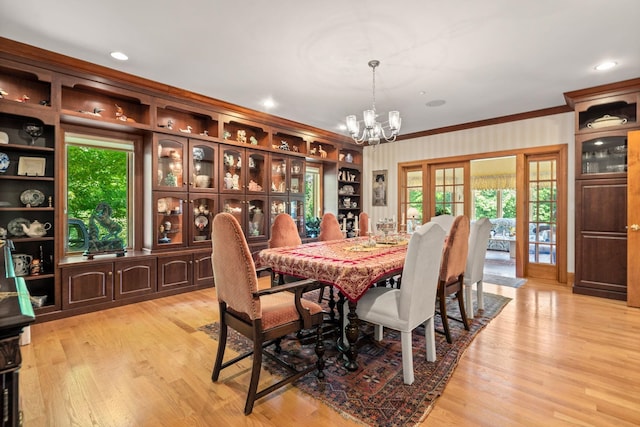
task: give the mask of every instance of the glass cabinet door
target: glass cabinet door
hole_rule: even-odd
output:
[[[296,158],[290,158],[290,176],[289,191],[290,195],[295,196],[300,196],[304,195],[305,183],[304,179],[305,177],[305,160]]]
[[[247,201],[248,207],[247,229],[246,230],[247,240],[263,239],[267,237],[268,223],[265,214],[266,202],[265,198],[252,198]]]
[[[247,174],[246,178],[247,186],[246,188],[247,192],[256,193],[266,193],[267,189],[267,159],[266,154],[259,152],[247,151],[247,166],[246,170]]]
[[[244,166],[244,151],[245,150],[233,147],[222,147],[221,151],[220,172],[221,170],[220,187],[220,192],[244,192],[245,185],[242,173],[242,169]]]
[[[289,202],[289,213],[292,218],[296,224],[300,237],[306,237],[305,217],[304,204],[304,198],[291,198]]]
[[[274,221],[276,216],[281,213],[287,213],[287,198],[280,196],[272,196],[269,198],[270,212],[269,210],[270,225],[272,225]]]
[[[211,243],[212,220],[217,208],[217,197],[210,196],[202,197],[192,199],[190,203],[192,216],[192,220],[190,226],[191,230],[190,239],[191,245],[210,245]]]
[[[155,188],[165,190],[182,190],[186,189],[184,164],[183,160],[188,140],[179,138],[159,138],[156,144],[157,155],[156,162],[157,175]]]
[[[158,248],[180,246],[184,246],[187,232],[184,227],[184,195],[168,193],[160,193],[156,195],[156,201],[157,211],[155,217],[155,223],[156,243]]]
[[[581,155],[581,174],[586,175],[608,173],[626,173],[627,169],[627,138],[626,134],[622,135],[609,134],[598,137],[591,136],[580,143]]]
[[[217,158],[217,148],[212,144],[195,141],[190,141],[191,150],[190,165],[190,191],[203,191],[208,192],[217,191],[216,178],[217,172],[216,168]]]
[[[244,203],[244,199],[231,195],[221,195],[220,200],[221,212],[224,212],[232,214],[244,229],[244,223],[243,218],[244,210],[243,208],[246,203]]]
[[[287,157],[271,154],[271,181],[270,190],[271,194],[283,194],[288,191],[287,186],[288,168]]]

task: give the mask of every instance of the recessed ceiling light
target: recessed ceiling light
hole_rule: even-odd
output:
[[[271,100],[270,98],[265,100],[264,99],[263,103],[262,103],[264,107],[268,109],[271,108],[275,107],[275,103],[272,98]]]
[[[429,107],[438,107],[443,105],[447,102],[445,100],[439,99],[437,100],[433,100],[426,103],[425,105]]]
[[[128,60],[128,56],[122,52],[116,51],[110,53],[111,57],[114,57],[112,58],[122,61],[124,61]]]
[[[617,66],[617,62],[613,61],[607,61],[603,62],[594,67],[596,69],[594,70],[601,71],[608,70]]]

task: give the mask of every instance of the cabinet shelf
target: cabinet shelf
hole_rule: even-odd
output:
[[[14,243],[18,243],[37,242],[54,241],[54,236],[34,237],[17,237],[13,236],[15,237],[9,237]]]
[[[54,208],[52,207],[29,207],[24,206],[20,207],[0,207],[0,211],[7,212],[54,212]]]

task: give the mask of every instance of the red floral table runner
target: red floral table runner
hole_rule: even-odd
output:
[[[350,301],[357,301],[369,287],[385,276],[400,272],[403,267],[408,245],[404,244],[396,245],[378,245],[374,248],[368,248],[364,250],[354,250],[354,246],[366,241],[366,238],[308,243],[300,246],[268,249],[260,251],[258,261],[261,266],[269,266],[279,273],[297,277],[313,279],[318,281],[336,286]]]

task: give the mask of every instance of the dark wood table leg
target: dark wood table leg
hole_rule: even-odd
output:
[[[350,371],[354,371],[358,369],[357,360],[356,362],[357,352],[355,344],[358,338],[359,332],[359,321],[356,312],[356,302],[348,301],[349,312],[347,315],[348,323],[345,327],[345,333],[349,346],[346,350],[346,354],[348,359],[345,363],[345,368]]]

